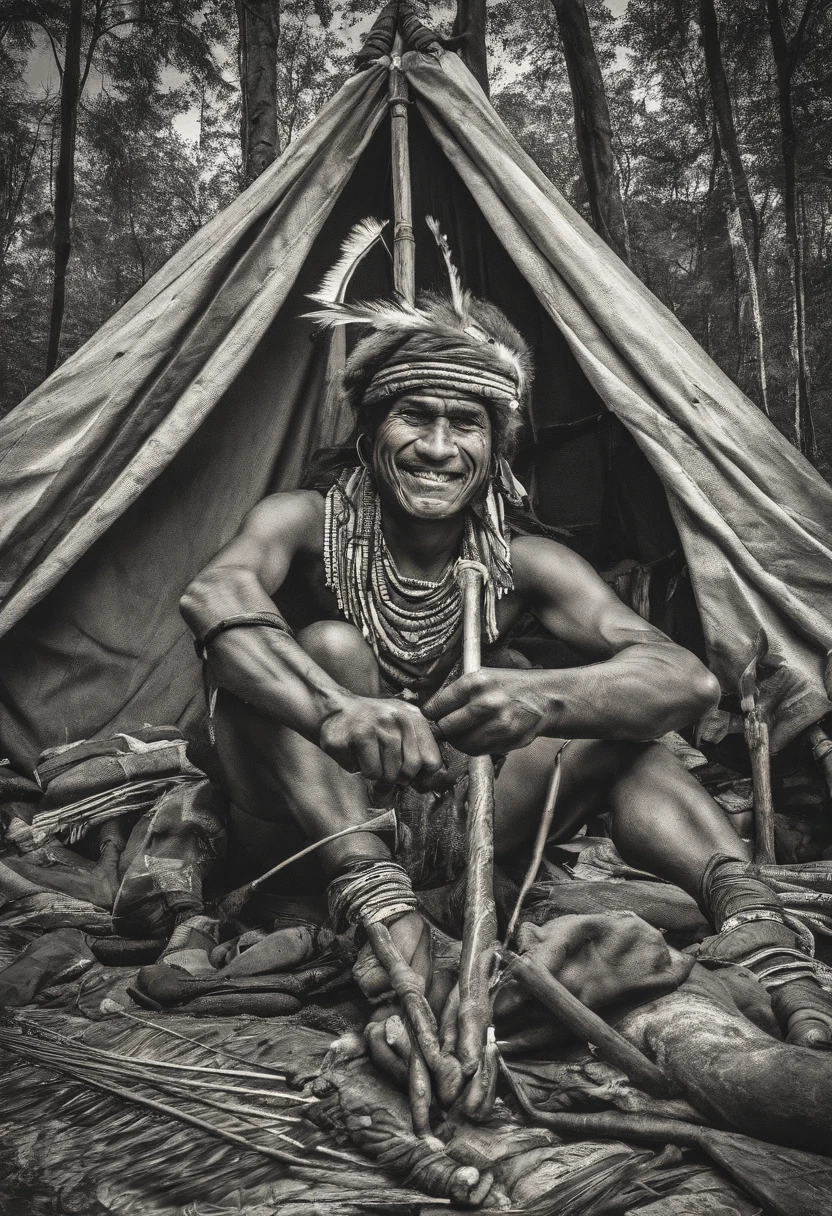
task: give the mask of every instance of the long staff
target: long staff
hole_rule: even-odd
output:
[[[493,885],[494,841],[494,768],[490,755],[471,756],[468,763],[468,802],[466,835],[467,877],[462,945],[459,976],[459,1004],[457,1054],[464,1074],[472,1077],[483,1060],[491,1018],[490,985],[496,958],[497,922]],[[487,570],[479,563],[460,559],[457,566],[457,574],[462,596],[463,631],[463,674],[477,672],[481,665],[482,603]]]

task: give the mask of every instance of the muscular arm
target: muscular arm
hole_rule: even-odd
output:
[[[443,768],[441,755],[426,720],[415,707],[398,701],[357,696],[336,682],[290,636],[267,626],[228,629],[209,643],[207,659],[212,681],[309,739],[350,772],[357,769],[370,780],[429,782]],[[301,491],[270,496],[248,515],[237,537],[219,553],[188,587],[179,604],[185,619],[197,638],[226,617],[275,611],[271,596],[282,584],[296,555],[319,555],[323,548],[324,504],[319,494]]]
[[[489,670],[465,677],[432,699],[425,708],[448,738],[472,751],[502,745],[521,747],[538,736],[645,740],[696,721],[719,698],[719,687],[714,675],[695,657],[623,605],[585,561],[561,545],[542,538],[526,537],[516,540],[512,548],[516,591],[549,632],[597,660],[585,666],[561,670],[509,672]]]
[[[187,588],[180,602],[181,612],[195,636],[202,637],[210,627],[225,618],[249,613],[275,612],[271,595],[281,586],[296,555],[322,551],[324,504],[318,493],[301,491],[270,496],[249,512],[237,536],[219,552]],[[338,707],[346,692],[287,635],[269,627],[245,627],[222,632],[209,644],[207,660],[213,681],[317,743],[322,722]]]

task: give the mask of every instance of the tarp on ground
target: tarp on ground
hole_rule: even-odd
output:
[[[42,747],[145,722],[189,722],[200,712],[201,697],[198,665],[176,606],[182,589],[266,492],[297,486],[317,437],[327,345],[313,336],[303,295],[316,287],[350,225],[365,215],[390,213],[386,104],[388,60],[381,60],[347,82],[302,136],[240,198],[197,233],[94,337],[0,423],[0,753],[28,765]],[[731,693],[763,626],[779,665],[763,687],[776,748],[828,711],[826,664],[832,641],[832,490],[581,219],[514,140],[458,57],[405,54],[403,65],[413,93],[414,219],[431,209],[448,229],[470,287],[499,302],[532,341],[538,366],[533,413],[541,430],[610,410],[644,453],[644,501],[658,474],[685,554],[712,668]],[[439,271],[425,235],[417,244],[419,285]],[[355,288],[384,290],[385,266],[370,259]]]

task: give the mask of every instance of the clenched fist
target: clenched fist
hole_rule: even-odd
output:
[[[461,751],[472,755],[514,750],[524,747],[548,729],[549,706],[538,679],[539,673],[527,670],[486,668],[464,675],[432,696],[423,708],[424,715],[435,722],[442,737]]]
[[[416,706],[398,700],[348,696],[324,720],[320,727],[319,744],[322,750],[349,772],[359,772],[368,780],[408,784],[412,782],[428,788],[443,769],[443,759],[430,724]]]

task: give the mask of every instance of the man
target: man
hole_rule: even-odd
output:
[[[370,817],[368,791],[443,785],[442,740],[469,754],[489,752],[506,756],[496,782],[496,858],[509,857],[533,838],[555,757],[566,741],[556,827],[565,839],[599,810],[610,811],[612,837],[624,860],[676,884],[701,901],[719,930],[713,954],[740,961],[749,956],[772,986],[784,1031],[799,1041],[828,1040],[825,1000],[795,932],[783,923],[776,897],[746,871],[750,854],[717,805],[656,737],[697,721],[720,696],[716,679],[697,659],[623,605],[586,562],[552,539],[510,528],[505,519],[519,493],[508,467],[531,377],[525,343],[496,308],[455,288],[451,298],[424,296],[415,308],[390,304],[340,306],[331,323],[363,322],[369,330],[348,361],[344,390],[356,416],[355,447],[326,493],[305,490],[269,496],[250,513],[238,534],[195,579],[182,599],[182,612],[206,654],[210,682],[218,689],[213,728],[229,798],[250,814],[283,821],[314,841]],[[319,857],[352,921],[385,918],[394,941],[431,988],[429,933],[416,909],[407,876],[391,863],[389,848],[378,835],[361,832],[323,846]],[[586,666],[554,670],[487,667],[477,674],[458,676],[462,621],[453,567],[460,556],[481,562],[489,572],[484,616],[486,643],[495,644],[529,610],[549,632],[586,654]],[[274,598],[301,624],[294,637]]]

